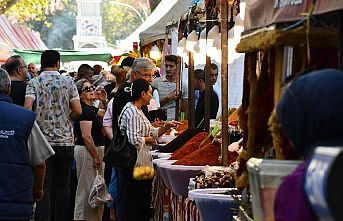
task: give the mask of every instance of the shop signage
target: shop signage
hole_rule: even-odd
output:
[[[274,7],[275,8],[282,8],[286,6],[290,6],[299,5],[303,3],[303,0],[275,0]]]
[[[308,0],[250,0],[246,2],[246,6],[244,23],[244,27],[245,33],[254,30],[278,23],[296,21],[304,17],[303,13],[307,13],[309,11],[312,1]],[[339,10],[343,9],[343,0],[317,0],[315,2],[313,14],[316,15]]]

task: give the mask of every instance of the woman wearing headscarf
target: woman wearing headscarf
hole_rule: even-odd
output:
[[[80,97],[82,110],[82,114],[79,119],[75,123],[75,141],[74,158],[76,162],[76,167],[78,183],[76,193],[75,199],[74,220],[101,221],[103,212],[103,205],[96,208],[91,208],[88,203],[88,199],[93,181],[96,175],[96,169],[102,177],[104,173],[104,164],[102,160],[104,153],[104,136],[102,132],[102,121],[98,116],[99,108],[93,107],[93,102],[95,98],[95,87],[91,85],[89,81],[85,79],[80,79],[76,84]]]
[[[132,82],[131,87],[131,102],[128,102],[124,107],[119,118],[119,126],[121,133],[125,132],[127,135],[129,143],[135,146],[137,150],[144,147],[150,147],[154,144],[156,139],[172,127],[176,126],[176,124],[171,122],[165,122],[161,127],[153,127],[150,122],[144,114],[141,107],[148,105],[152,97],[152,88],[149,83],[149,82],[143,79],[137,79]],[[118,191],[118,196],[117,200],[121,203],[117,207],[117,217],[119,221],[148,221],[150,208],[152,179],[144,180],[137,180],[133,179],[133,168],[127,168],[129,169],[119,170],[118,177],[119,182]]]
[[[304,189],[305,177],[305,172],[309,163],[309,159],[315,147],[320,146],[337,146],[343,144],[343,72],[332,69],[323,69],[325,70],[314,71],[300,77],[293,81],[285,90],[276,109],[276,116],[282,129],[284,137],[288,140],[290,145],[282,150],[287,160],[293,155],[305,160],[288,176],[284,180],[280,186],[276,195],[274,211],[276,221],[307,221],[318,220],[316,213],[311,207]]]

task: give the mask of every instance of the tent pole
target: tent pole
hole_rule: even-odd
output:
[[[210,94],[211,82],[211,57],[209,57],[206,53],[205,76],[205,98],[204,123],[204,127],[205,131],[209,131],[210,129],[210,101],[211,103],[210,98],[211,98]],[[208,37],[208,33],[211,28],[212,28],[212,24],[211,20],[212,18],[210,13],[208,13],[212,10],[210,5],[208,5],[208,7],[206,10],[206,40]]]
[[[194,53],[190,52],[188,53],[189,57],[188,68],[188,96],[189,94],[188,103],[188,115],[189,127],[190,129],[194,129],[196,128],[195,121],[195,99],[194,94],[195,90],[194,85],[195,81],[194,76],[194,61],[193,54]]]
[[[191,129],[195,129],[197,125],[195,125],[195,86],[194,67],[194,57],[193,52],[188,52],[189,57],[188,68],[188,114],[189,128]],[[189,27],[188,32],[191,32],[194,28],[194,19],[193,19],[191,14],[191,10],[190,9],[188,16],[188,23]]]
[[[228,147],[229,143],[228,124],[228,0],[221,0],[221,21],[222,19],[221,26],[221,51],[222,55],[221,70],[221,81],[222,85],[221,89],[222,99],[222,156],[222,162],[223,166],[228,166]]]

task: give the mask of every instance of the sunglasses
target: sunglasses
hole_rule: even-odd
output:
[[[89,86],[85,87],[82,91],[81,89],[81,92],[85,91],[86,92],[90,92],[91,90],[94,91],[95,90],[95,86]]]

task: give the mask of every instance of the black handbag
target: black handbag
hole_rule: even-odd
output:
[[[118,127],[114,125],[113,128],[113,137],[110,143],[104,156],[103,160],[106,164],[119,170],[127,169],[129,168],[133,168],[135,164],[137,158],[137,154],[136,147],[133,145],[129,143],[126,133],[122,134],[119,128],[120,127]]]

